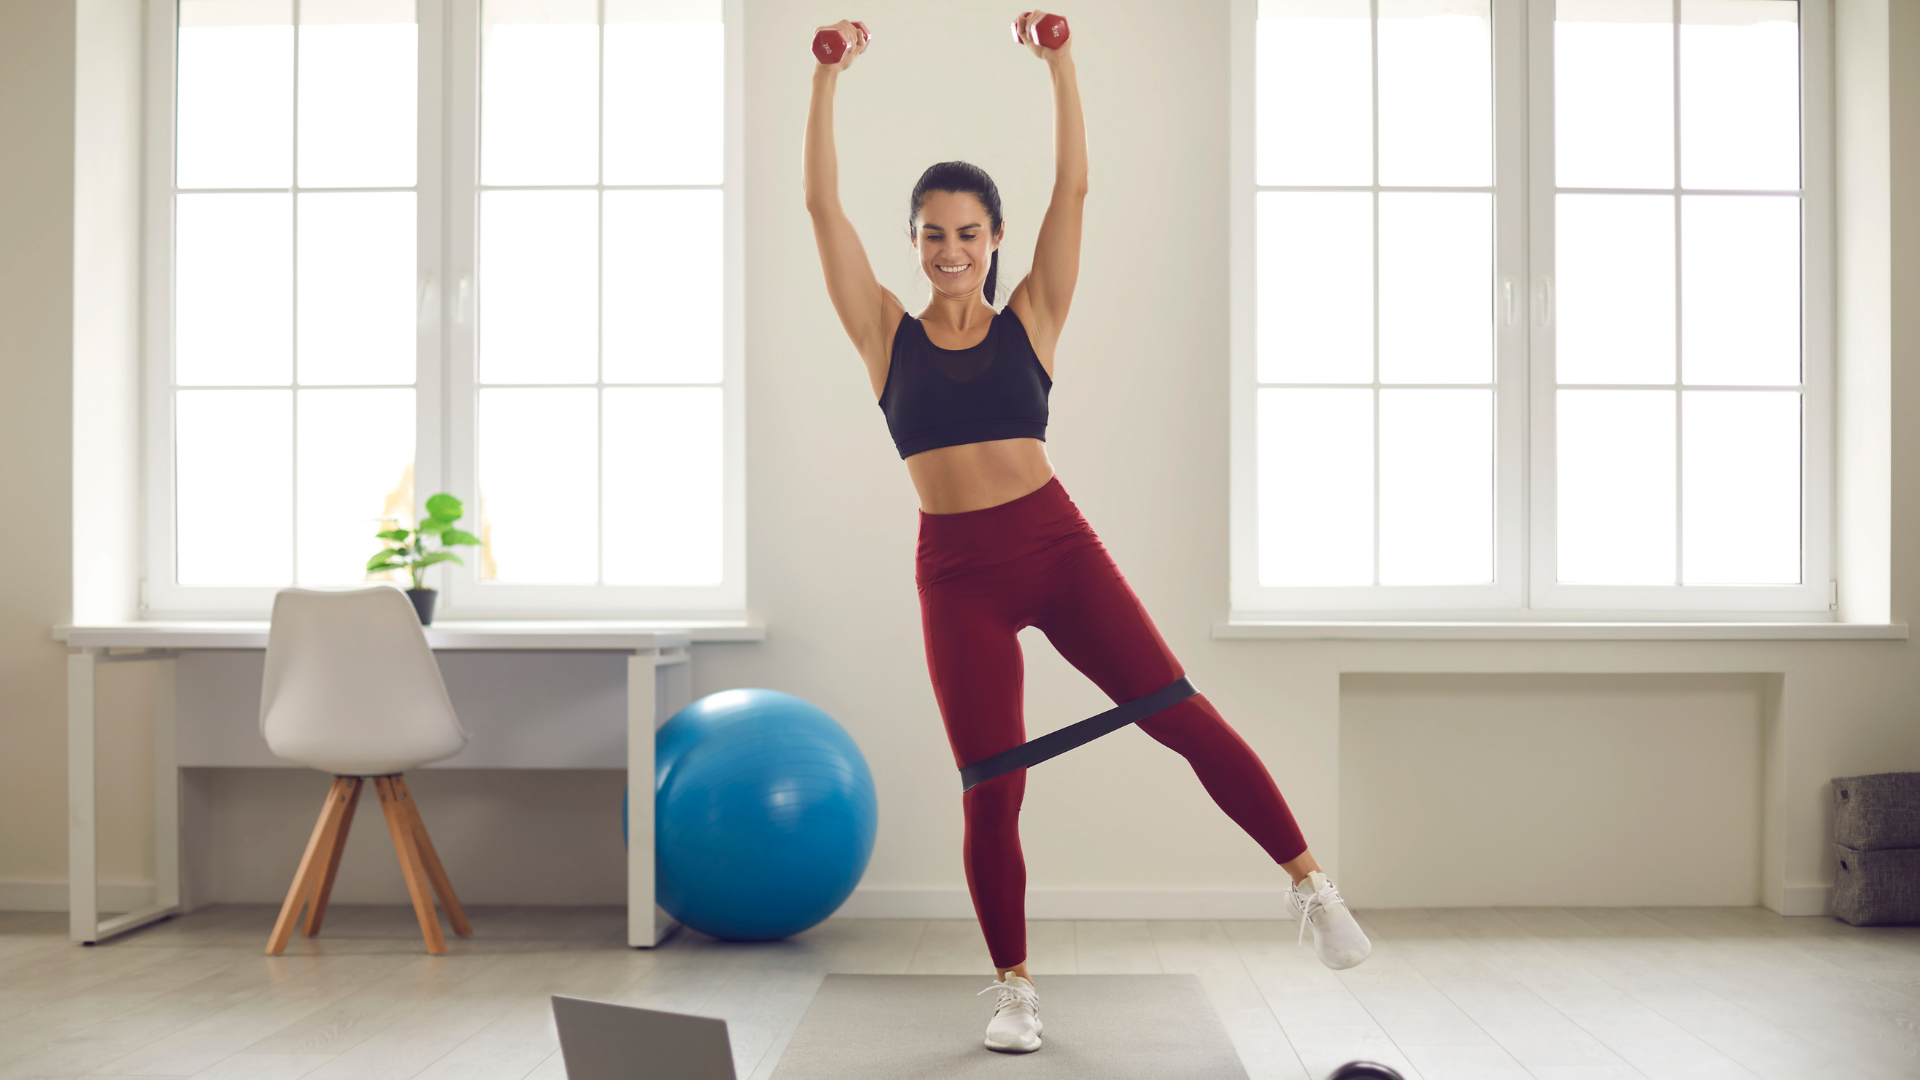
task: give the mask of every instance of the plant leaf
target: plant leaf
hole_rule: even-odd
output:
[[[403,567],[404,564],[395,560],[396,553],[389,549],[377,553],[368,560],[365,568],[367,572],[372,572]]]
[[[447,545],[475,546],[481,544],[480,538],[468,532],[448,527],[441,535],[441,543]]]
[[[437,534],[445,531],[453,522],[430,518],[426,521],[419,524],[416,531],[424,536]]]
[[[426,500],[425,506],[431,517],[449,522],[457,520],[464,515],[464,505],[460,500],[450,494],[444,492],[435,494]]]
[[[412,565],[417,570],[427,566],[443,562],[450,562],[464,566],[464,562],[457,555],[447,551],[439,551],[423,556]]]
[[[399,528],[392,528],[375,534],[376,538],[395,541],[406,541],[411,534],[410,530]]]

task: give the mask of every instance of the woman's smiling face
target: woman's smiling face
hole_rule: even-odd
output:
[[[992,254],[1001,237],[992,234],[990,216],[980,199],[974,194],[934,190],[927,193],[921,205],[914,241],[922,270],[936,292],[954,299],[982,293]]]

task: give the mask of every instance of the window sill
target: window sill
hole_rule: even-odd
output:
[[[1533,622],[1296,621],[1237,619],[1213,624],[1213,639],[1370,640],[1703,640],[1714,641],[1783,640],[1908,640],[1908,624],[1741,622]]]
[[[560,649],[627,648],[643,637],[686,634],[694,644],[761,641],[765,639],[766,627],[741,620],[447,620],[438,620],[427,629],[430,642],[437,648]],[[157,620],[84,626],[60,625],[53,628],[54,640],[77,646],[161,648],[265,648],[269,624],[267,620]]]

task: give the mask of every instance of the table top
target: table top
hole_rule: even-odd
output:
[[[447,620],[425,628],[430,647],[443,650],[528,650],[629,651],[684,648],[694,642],[762,641],[765,628],[734,622],[705,621],[571,620]],[[267,620],[158,621],[54,627],[54,638],[74,647],[177,649],[265,649],[270,625]]]

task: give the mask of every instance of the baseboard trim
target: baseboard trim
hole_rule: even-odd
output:
[[[1800,917],[1826,916],[1831,914],[1831,896],[1833,887],[1829,885],[1790,885],[1783,887],[1779,915]]]
[[[1029,889],[1026,910],[1029,918],[1103,920],[1288,919],[1284,889],[1232,890]],[[965,888],[871,888],[861,887],[835,913],[838,917],[917,919],[974,919],[971,899]],[[60,912],[68,910],[68,883],[58,879],[0,879],[0,911]],[[1832,885],[1785,886],[1778,914],[1785,916],[1829,916]],[[137,910],[154,904],[152,883],[105,882],[99,886],[100,912],[109,913]]]
[[[60,912],[69,910],[69,885],[67,881],[56,879],[0,879],[0,911]],[[98,908],[101,913],[117,913],[137,910],[154,905],[154,886],[150,883],[102,882],[98,888]]]
[[[1136,920],[1141,919],[1288,919],[1284,889],[1235,890],[1035,889],[1027,891],[1027,916],[1036,919]],[[925,889],[869,888],[858,888],[836,913],[840,917],[879,918],[975,918],[971,899],[964,888]]]

